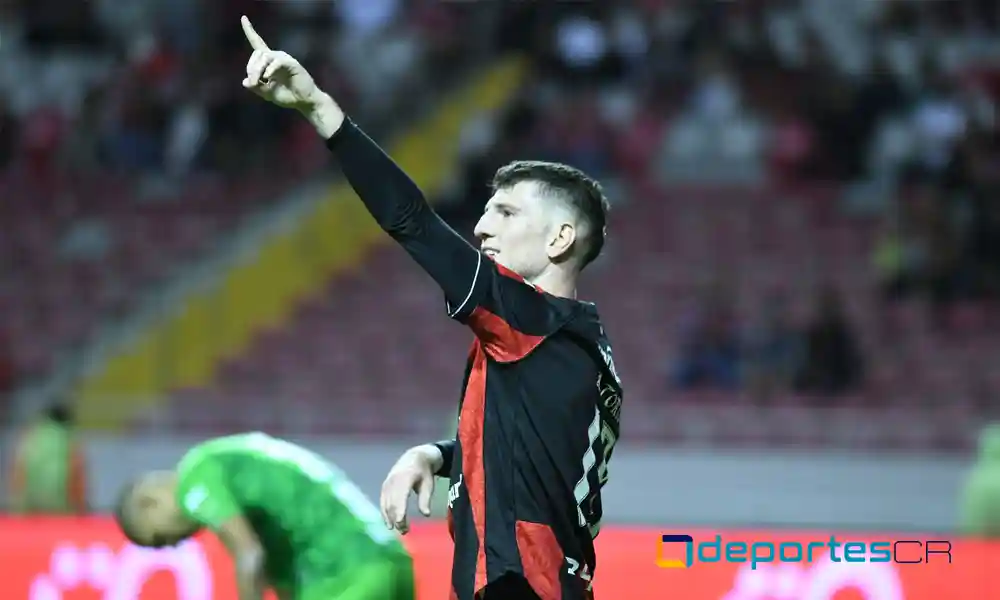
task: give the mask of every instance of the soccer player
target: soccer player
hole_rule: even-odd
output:
[[[494,193],[474,231],[482,244],[478,250],[449,228],[432,210],[412,180],[321,91],[301,64],[284,52],[271,50],[244,17],[243,28],[253,50],[242,85],[276,105],[297,109],[315,127],[340,165],[346,177],[376,221],[442,287],[448,316],[469,327],[476,336],[469,355],[456,439],[414,448],[403,454],[384,482],[381,499],[383,517],[390,528],[407,532],[406,506],[410,492],[417,489],[419,510],[428,515],[434,476],[450,476],[449,522],[454,542],[452,599],[572,600],[592,597],[591,580],[596,564],[593,542],[602,515],[601,490],[608,478],[608,463],[619,434],[621,390],[610,347],[594,305],[575,299],[578,273],[599,255],[604,242],[607,201],[598,183],[569,165],[520,161],[499,169],[493,181]]]
[[[206,528],[216,533],[234,559],[240,600],[262,600],[265,589],[272,588],[281,600],[413,600],[415,596],[412,562],[394,531],[386,531],[377,508],[336,467],[303,447],[259,432],[217,438],[195,446],[184,456],[174,471],[146,473],[128,485],[121,495],[114,514],[124,534],[133,543],[150,548],[176,544]]]

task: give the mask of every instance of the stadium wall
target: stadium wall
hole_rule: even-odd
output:
[[[836,526],[864,529],[923,530],[952,531],[957,520],[958,494],[967,465],[965,459],[912,455],[874,457],[870,455],[757,452],[719,453],[629,446],[625,444],[616,450],[604,499],[606,523],[681,523],[692,525]],[[83,438],[90,470],[91,502],[100,509],[111,505],[118,490],[131,475],[148,469],[172,467],[197,438],[142,437],[138,438],[90,435]],[[403,449],[426,440],[400,439],[378,443],[326,438],[293,438],[334,461],[373,499],[378,495],[384,477]],[[435,514],[443,514],[443,505],[435,503]]]
[[[796,598],[815,600],[840,600],[848,597],[869,600],[984,600],[996,598],[995,574],[1000,566],[1000,543],[952,539],[950,560],[938,555],[918,564],[833,561],[824,557],[809,563],[765,563],[756,565],[727,563],[695,564],[689,568],[663,569],[656,567],[656,541],[663,528],[604,528],[596,542],[599,560],[593,584],[596,597],[615,600],[655,600],[679,597],[689,600]],[[103,598],[107,600],[237,600],[230,561],[214,537],[203,535],[173,548],[158,550],[141,549],[125,542],[109,517],[12,519],[0,517],[0,588],[7,599],[46,600],[65,598]],[[451,544],[444,524],[418,524],[404,540],[414,558],[419,600],[435,600],[448,597],[450,589]],[[720,535],[729,540],[806,543],[836,535],[838,539],[864,542],[903,539],[891,533],[875,536],[844,531],[785,531],[686,530],[700,540]],[[896,557],[914,561],[919,553]],[[922,536],[904,534],[906,540]]]

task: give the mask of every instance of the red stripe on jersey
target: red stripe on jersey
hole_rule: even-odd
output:
[[[486,352],[494,359],[500,362],[512,362],[522,359],[544,341],[545,336],[528,335],[515,329],[502,318],[481,307],[477,307],[470,316],[469,324],[485,348]]]
[[[486,392],[486,373],[487,365],[486,356],[481,344],[476,344],[476,350],[470,371],[460,414],[458,434],[461,445],[463,475],[479,543],[474,590],[478,591],[487,584],[485,544],[486,499],[484,462],[483,455],[483,438]]]
[[[516,539],[525,578],[540,600],[562,600],[562,588],[560,575],[564,565],[564,554],[551,528],[544,524],[516,521]]]

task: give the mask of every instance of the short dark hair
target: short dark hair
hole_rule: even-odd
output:
[[[591,228],[590,236],[586,239],[581,268],[586,266],[599,256],[605,243],[607,218],[610,205],[599,182],[577,169],[565,164],[541,161],[514,161],[498,169],[494,176],[492,183],[493,191],[510,188],[521,182],[530,181],[537,182],[544,192],[562,197],[573,209],[578,211]]]
[[[75,421],[73,412],[70,406],[63,402],[58,402],[48,407],[45,411],[45,418],[57,424],[65,426],[72,426]]]

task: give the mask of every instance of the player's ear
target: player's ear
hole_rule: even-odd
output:
[[[564,221],[557,221],[553,226],[549,241],[546,249],[549,259],[555,262],[560,262],[568,258],[571,254],[572,249],[577,237],[577,231],[576,227],[572,222]]]

